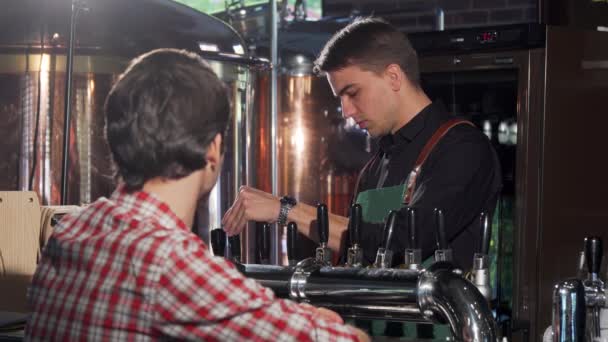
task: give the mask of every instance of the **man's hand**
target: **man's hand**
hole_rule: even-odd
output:
[[[370,342],[371,340],[371,339],[367,333],[362,330],[358,328],[353,327],[353,330],[354,328],[356,334],[359,341],[360,342]]]
[[[342,324],[344,324],[344,322],[340,315],[333,311],[325,308],[317,307],[311,305],[306,303],[300,303],[300,305],[308,310],[312,311],[318,316],[325,320],[335,323]]]
[[[340,324],[344,324],[344,322],[340,315],[333,311],[328,309],[319,307],[319,308],[313,306],[309,304],[303,303],[299,304],[303,306],[310,310],[315,311],[316,315],[328,321]],[[352,328],[357,336],[359,342],[366,342],[370,341],[369,336],[363,330],[353,327]]]
[[[272,223],[276,221],[278,217],[280,209],[280,199],[274,195],[246,186],[242,186],[236,199],[232,206],[225,214],[222,220],[222,225],[228,236],[239,234],[245,228],[247,221],[265,222]]]

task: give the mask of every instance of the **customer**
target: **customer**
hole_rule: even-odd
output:
[[[211,254],[205,243],[190,231],[198,200],[207,195],[216,183],[223,161],[223,140],[229,118],[229,102],[223,85],[207,64],[197,55],[183,51],[164,49],[150,52],[134,60],[112,88],[105,105],[107,138],[121,182],[111,197],[99,199],[78,213],[67,215],[56,226],[43,254],[29,291],[29,301],[34,311],[26,329],[26,339],[75,340],[106,340],[110,341],[163,339],[241,341],[257,340],[278,341],[338,341],[367,340],[366,334],[357,329],[344,325],[338,315],[330,311],[275,298],[272,291],[241,275],[232,264]]]

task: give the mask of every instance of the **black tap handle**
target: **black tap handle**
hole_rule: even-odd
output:
[[[325,204],[321,203],[317,205],[317,225],[319,237],[319,242],[327,244],[328,240],[329,228],[328,209]]]
[[[220,228],[215,229],[211,230],[211,244],[214,255],[224,257],[225,255],[226,234],[224,230]]]
[[[418,241],[418,234],[416,224],[416,209],[411,207],[407,209],[407,219],[409,234],[409,248],[411,249],[415,249],[419,248]]]
[[[381,247],[385,247],[385,250],[389,250],[392,241],[393,235],[396,230],[396,226],[398,219],[398,211],[394,210],[390,210],[389,214],[385,223],[383,234],[383,238]]]
[[[448,249],[448,245],[447,240],[445,229],[445,223],[443,211],[441,209],[435,208],[434,211],[435,222],[436,232],[436,237],[439,249]]]
[[[479,251],[482,254],[488,255],[489,253],[490,243],[492,231],[491,222],[489,215],[485,212],[480,213],[481,238],[482,237],[481,241],[481,245]]]
[[[600,269],[602,260],[603,253],[602,244],[602,240],[598,237],[585,237],[585,256],[589,274],[599,274]]]
[[[353,204],[350,209],[350,217],[348,229],[349,229],[350,244],[352,246],[356,244],[360,244],[360,228],[362,221],[362,208],[360,204]]]
[[[240,262],[241,260],[241,250],[240,235],[237,234],[228,238],[231,254],[232,259],[237,261]]]
[[[297,233],[298,229],[297,228],[297,224],[294,222],[289,222],[287,226],[287,250],[288,260],[295,260],[296,258]]]
[[[258,223],[256,228],[256,232],[259,238],[258,241],[258,245],[259,257],[260,261],[266,260],[270,260],[271,246],[270,247],[271,241],[271,233],[270,228],[271,230],[270,224],[266,223]]]

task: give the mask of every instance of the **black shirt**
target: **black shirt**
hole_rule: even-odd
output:
[[[417,227],[423,260],[433,255],[436,245],[433,210],[438,207],[444,211],[446,233],[453,252],[456,264],[467,269],[471,267],[474,253],[479,249],[481,235],[478,218],[482,211],[493,213],[501,186],[500,166],[496,153],[485,135],[478,129],[469,125],[458,125],[453,128],[442,138],[429,155],[416,182],[416,186],[410,206],[417,209]],[[444,109],[442,105],[433,103],[425,108],[394,134],[382,137],[379,142],[379,151],[362,174],[357,192],[404,184],[419,154],[426,143],[443,122],[453,118]],[[377,224],[364,224],[360,233],[365,260],[372,264],[382,239],[382,226]],[[403,250],[408,247],[406,231],[400,229],[393,239],[392,248],[394,254],[393,264],[403,264]]]

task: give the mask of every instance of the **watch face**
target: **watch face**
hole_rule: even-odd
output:
[[[294,198],[286,196],[285,196],[281,198],[281,203],[284,204],[288,204],[292,206],[295,206],[297,202],[296,201]]]

